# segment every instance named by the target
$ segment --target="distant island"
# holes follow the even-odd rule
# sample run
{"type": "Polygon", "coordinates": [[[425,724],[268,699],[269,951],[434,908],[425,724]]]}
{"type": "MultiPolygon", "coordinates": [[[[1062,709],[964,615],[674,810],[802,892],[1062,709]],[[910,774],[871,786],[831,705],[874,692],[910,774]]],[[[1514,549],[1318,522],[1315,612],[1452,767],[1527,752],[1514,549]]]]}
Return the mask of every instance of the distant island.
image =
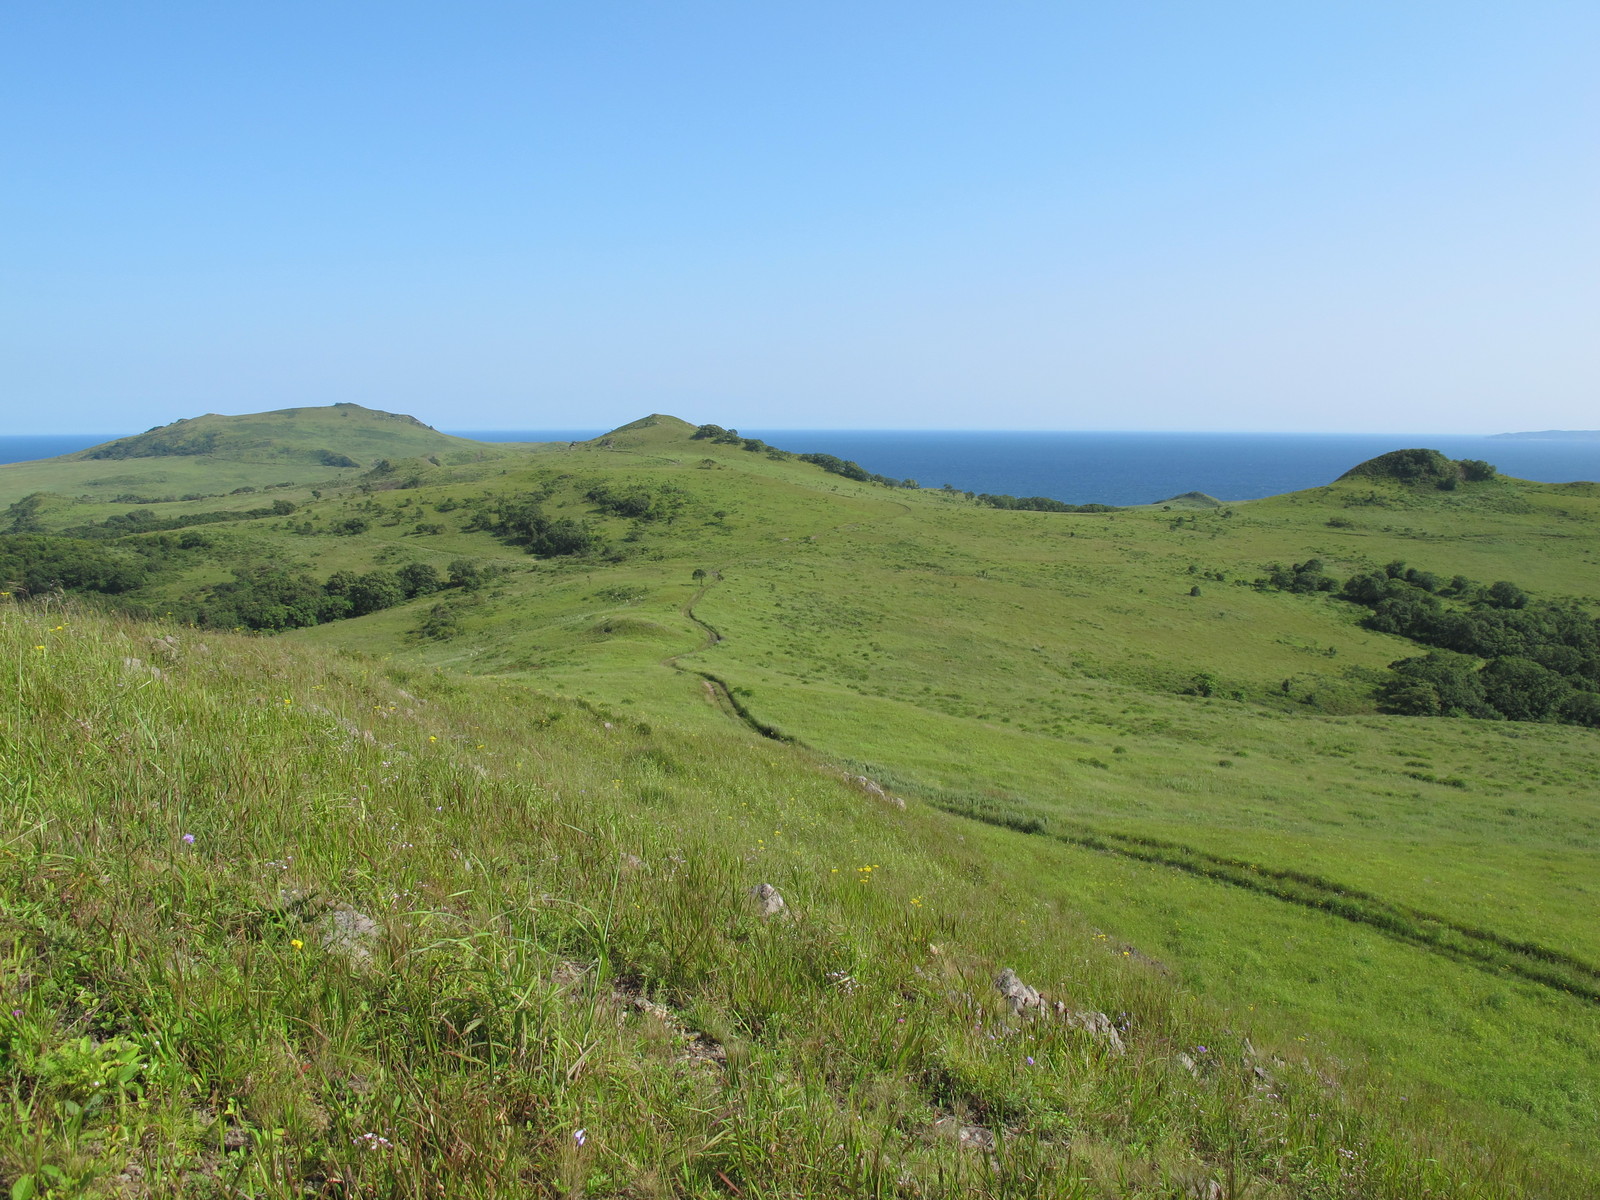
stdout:
{"type": "Polygon", "coordinates": [[[1592,441],[1600,441],[1600,430],[1546,430],[1542,431],[1516,432],[1502,433],[1489,436],[1500,439],[1537,440],[1592,441]]]}

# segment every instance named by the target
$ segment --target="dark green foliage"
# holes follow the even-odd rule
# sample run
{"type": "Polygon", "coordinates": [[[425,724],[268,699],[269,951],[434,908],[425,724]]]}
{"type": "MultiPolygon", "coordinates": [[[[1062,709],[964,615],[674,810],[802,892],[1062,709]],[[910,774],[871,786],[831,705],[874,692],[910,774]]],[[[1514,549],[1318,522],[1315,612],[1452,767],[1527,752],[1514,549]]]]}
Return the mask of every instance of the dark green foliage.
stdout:
{"type": "Polygon", "coordinates": [[[746,440],[741,437],[736,429],[726,429],[714,424],[705,424],[697,427],[695,433],[691,435],[691,440],[709,440],[716,444],[740,445],[746,440]]]}
{"type": "Polygon", "coordinates": [[[1378,688],[1379,706],[1385,711],[1404,715],[1493,717],[1499,714],[1488,703],[1476,659],[1447,651],[1435,651],[1423,656],[1401,660],[1389,665],[1393,675],[1378,688]]]}
{"type": "Polygon", "coordinates": [[[916,486],[914,481],[901,481],[879,474],[869,472],[853,461],[841,459],[834,455],[823,453],[805,453],[797,456],[800,461],[807,462],[820,467],[829,473],[859,482],[875,483],[891,487],[916,486]]]}
{"type": "MultiPolygon", "coordinates": [[[[109,516],[103,520],[63,530],[63,535],[81,538],[119,538],[127,535],[167,531],[201,525],[243,521],[288,516],[297,511],[297,505],[283,499],[276,499],[269,505],[243,510],[214,510],[161,516],[139,509],[109,516]]],[[[335,527],[340,532],[363,532],[367,524],[362,520],[360,530],[335,527]]],[[[234,494],[255,492],[254,488],[235,489],[234,494]]],[[[136,503],[162,503],[167,501],[146,501],[135,499],[136,503]]]]}
{"type": "Polygon", "coordinates": [[[1454,490],[1460,482],[1482,482],[1494,480],[1497,474],[1495,466],[1481,460],[1451,460],[1435,449],[1411,448],[1390,452],[1357,465],[1339,477],[1344,480],[1369,478],[1390,480],[1411,486],[1423,487],[1430,486],[1443,490],[1454,490]]]}
{"type": "Polygon", "coordinates": [[[1552,719],[1559,715],[1572,689],[1562,676],[1528,659],[1508,656],[1491,660],[1480,672],[1487,701],[1497,711],[1510,720],[1537,721],[1552,719]]]}
{"type": "Polygon", "coordinates": [[[8,532],[14,534],[42,532],[43,526],[40,516],[47,493],[35,492],[10,505],[7,509],[5,515],[9,520],[8,532]]]}
{"type": "Polygon", "coordinates": [[[185,426],[188,422],[178,421],[169,426],[159,427],[143,434],[110,442],[89,452],[86,457],[95,460],[113,460],[149,457],[210,455],[216,448],[219,435],[215,430],[199,433],[190,433],[178,427],[185,426]]]}
{"type": "Polygon", "coordinates": [[[1337,581],[1326,574],[1322,560],[1313,558],[1303,563],[1296,563],[1288,568],[1276,563],[1270,568],[1268,576],[1257,585],[1299,593],[1332,592],[1338,587],[1337,581]]]}
{"type": "Polygon", "coordinates": [[[452,564],[450,582],[442,581],[433,566],[413,563],[396,571],[381,569],[361,574],[349,571],[336,572],[320,585],[306,575],[269,567],[236,568],[234,581],[214,586],[198,607],[196,622],[207,626],[239,627],[260,631],[276,631],[366,615],[451,586],[471,589],[483,578],[482,572],[464,559],[452,564]]]}
{"type": "Polygon", "coordinates": [[[237,568],[232,581],[215,585],[196,615],[200,624],[217,627],[275,631],[316,624],[343,614],[321,585],[307,575],[269,566],[237,568]]]}
{"type": "Polygon", "coordinates": [[[358,467],[361,463],[347,455],[328,450],[322,450],[315,453],[315,460],[322,465],[339,468],[358,467]]]}
{"type": "Polygon", "coordinates": [[[456,559],[450,563],[447,569],[449,586],[456,587],[466,591],[474,591],[481,587],[487,576],[485,571],[477,564],[467,559],[456,559]]]}
{"type": "MultiPolygon", "coordinates": [[[[1533,601],[1521,587],[1504,580],[1485,588],[1459,573],[1446,580],[1396,561],[1349,578],[1339,591],[1340,598],[1372,609],[1363,626],[1435,648],[1435,653],[1390,664],[1393,675],[1378,688],[1378,701],[1385,711],[1418,715],[1467,716],[1593,724],[1600,702],[1582,698],[1600,692],[1600,621],[1573,607],[1533,601]]],[[[1320,561],[1313,560],[1289,572],[1277,566],[1257,585],[1295,591],[1330,590],[1338,585],[1322,573],[1320,561]],[[1315,567],[1314,587],[1308,586],[1302,568],[1315,567]]]]}
{"type": "Polygon", "coordinates": [[[406,598],[406,593],[395,573],[387,570],[376,570],[358,577],[344,594],[350,605],[350,616],[361,616],[387,608],[399,603],[406,598]]]}
{"type": "Polygon", "coordinates": [[[419,563],[410,563],[400,569],[397,578],[406,598],[430,594],[441,589],[444,585],[435,568],[429,564],[419,563]]]}
{"type": "Polygon", "coordinates": [[[1003,494],[985,494],[974,497],[981,504],[1005,510],[1037,511],[1063,513],[1101,513],[1119,511],[1116,506],[1094,503],[1075,505],[1044,497],[1037,496],[1020,498],[1003,494]]]}
{"type": "Polygon", "coordinates": [[[549,557],[580,554],[597,549],[603,543],[603,536],[584,523],[568,518],[551,518],[544,513],[538,500],[531,496],[500,498],[492,506],[479,509],[468,528],[483,530],[496,534],[511,544],[524,547],[529,553],[549,557]]]}
{"type": "Polygon", "coordinates": [[[687,502],[687,495],[680,489],[670,484],[664,484],[652,490],[638,485],[622,486],[599,484],[588,489],[584,495],[604,513],[636,520],[670,522],[681,512],[687,502]]]}
{"type": "Polygon", "coordinates": [[[1494,607],[1504,609],[1522,609],[1526,607],[1528,600],[1526,593],[1514,584],[1507,581],[1496,581],[1486,590],[1485,600],[1494,607]]]}
{"type": "Polygon", "coordinates": [[[431,640],[448,640],[461,632],[455,613],[447,605],[437,604],[432,606],[415,631],[418,636],[431,640]]]}
{"type": "Polygon", "coordinates": [[[138,556],[92,542],[69,538],[24,534],[0,536],[0,589],[19,594],[40,594],[57,590],[117,594],[131,591],[146,582],[149,565],[138,556]]]}

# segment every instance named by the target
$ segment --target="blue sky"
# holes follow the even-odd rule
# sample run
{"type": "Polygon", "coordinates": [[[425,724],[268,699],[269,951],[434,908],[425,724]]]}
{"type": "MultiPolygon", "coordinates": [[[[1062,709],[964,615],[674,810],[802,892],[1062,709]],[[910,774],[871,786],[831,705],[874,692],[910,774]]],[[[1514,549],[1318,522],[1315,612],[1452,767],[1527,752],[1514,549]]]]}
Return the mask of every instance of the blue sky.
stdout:
{"type": "Polygon", "coordinates": [[[0,13],[0,433],[136,430],[187,415],[349,401],[406,412],[444,428],[603,428],[654,410],[741,427],[1412,431],[1600,427],[1600,4],[1584,2],[941,3],[608,2],[556,3],[20,3],[0,13]]]}

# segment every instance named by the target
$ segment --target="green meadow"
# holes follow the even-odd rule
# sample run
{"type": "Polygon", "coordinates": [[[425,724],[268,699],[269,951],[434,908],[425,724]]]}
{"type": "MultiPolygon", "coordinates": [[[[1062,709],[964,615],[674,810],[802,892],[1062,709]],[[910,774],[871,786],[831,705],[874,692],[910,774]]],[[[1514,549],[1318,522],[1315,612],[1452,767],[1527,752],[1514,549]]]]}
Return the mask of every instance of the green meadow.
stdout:
{"type": "Polygon", "coordinates": [[[1332,592],[1261,587],[1273,567],[1316,559],[1337,580],[1397,563],[1595,612],[1600,488],[1495,478],[1441,490],[1373,476],[1252,503],[1179,502],[1093,514],[997,510],[960,493],[859,482],[775,451],[695,437],[695,426],[657,415],[579,446],[482,446],[353,406],[181,423],[121,454],[0,467],[0,529],[25,549],[62,536],[122,582],[69,599],[13,594],[3,609],[13,671],[4,770],[16,809],[5,893],[13,1124],[1,1170],[32,1194],[422,1195],[445,1177],[478,1195],[1589,1196],[1600,1106],[1600,808],[1594,788],[1600,731],[1577,724],[1380,713],[1374,694],[1391,664],[1428,648],[1362,624],[1371,611],[1332,592]],[[991,980],[1006,965],[1045,992],[1122,1023],[1126,1055],[1069,1022],[1009,1015],[991,980]],[[358,911],[378,925],[359,955],[323,945],[332,913],[358,911]],[[753,915],[748,889],[767,881],[789,898],[789,916],[753,915]],[[234,630],[225,617],[298,624],[270,638],[234,630]],[[95,1105],[82,1088],[133,1063],[138,1068],[95,1105]]]}

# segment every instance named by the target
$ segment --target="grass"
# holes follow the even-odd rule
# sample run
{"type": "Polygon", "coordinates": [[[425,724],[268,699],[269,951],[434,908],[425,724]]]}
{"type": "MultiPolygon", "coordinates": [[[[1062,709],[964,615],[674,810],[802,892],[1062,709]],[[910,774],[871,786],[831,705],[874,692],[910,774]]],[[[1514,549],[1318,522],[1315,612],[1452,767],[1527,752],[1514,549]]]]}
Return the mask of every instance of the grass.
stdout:
{"type": "Polygon", "coordinates": [[[0,1169],[19,1195],[814,1195],[1168,1196],[1215,1183],[1229,1196],[1493,1196],[1524,1188],[1577,1196],[1578,1183],[1443,1127],[1425,1103],[1414,1112],[1340,1065],[1197,1000],[995,870],[992,849],[937,810],[899,810],[867,796],[803,751],[738,733],[646,733],[588,705],[227,635],[173,634],[80,612],[0,611],[9,679],[3,771],[15,818],[0,862],[7,1096],[0,1169]],[[1128,1052],[1057,1020],[1012,1018],[991,982],[1002,964],[1070,1003],[1114,1014],[1128,1052]],[[747,889],[773,881],[789,900],[785,917],[762,919],[747,889]],[[962,1148],[946,1117],[994,1136],[994,1153],[962,1148]]]}
{"type": "MultiPolygon", "coordinates": [[[[1513,1192],[1588,1195],[1596,1158],[1583,1141],[1600,1115],[1600,1048],[1591,991],[1600,949],[1592,919],[1600,828],[1591,797],[1596,731],[1565,727],[1377,716],[1370,681],[1414,645],[1358,627],[1361,610],[1328,597],[1261,592],[1248,585],[1272,563],[1321,557],[1336,575],[1399,558],[1439,574],[1512,579],[1536,595],[1594,601],[1596,488],[1509,481],[1426,495],[1367,481],[1224,507],[1069,516],[981,509],[957,496],[855,485],[810,466],[688,440],[689,426],[660,417],[577,448],[506,449],[504,459],[431,468],[410,488],[360,478],[277,492],[301,507],[292,518],[207,527],[213,550],[142,598],[157,611],[243,561],[274,560],[317,572],[469,557],[503,570],[487,588],[297,632],[273,645],[204,637],[296,680],[315,662],[387,695],[384,671],[414,671],[484,799],[466,820],[492,825],[534,803],[513,770],[578,772],[542,797],[581,830],[605,812],[610,846],[653,863],[665,853],[724,864],[694,902],[736,914],[751,863],[784,865],[784,894],[843,876],[842,893],[799,891],[845,941],[835,969],[859,979],[877,944],[892,948],[896,979],[949,966],[909,941],[910,921],[964,922],[961,991],[987,998],[986,974],[1004,962],[1115,1013],[1161,1008],[1172,1048],[1246,1031],[1289,1063],[1302,1056],[1397,1129],[1431,1128],[1446,1168],[1513,1192]],[[468,497],[549,488],[551,513],[587,519],[610,533],[609,556],[541,562],[464,527],[468,497]],[[674,522],[629,522],[596,513],[583,493],[602,481],[681,487],[690,500],[674,522]],[[891,813],[837,782],[842,773],[870,775],[911,802],[891,813]],[[436,640],[417,633],[432,603],[447,604],[457,633],[436,640]],[[1502,1175],[1445,1143],[1501,1144],[1502,1175]],[[361,536],[299,535],[359,515],[370,523],[361,536]],[[850,907],[893,890],[906,886],[882,912],[850,907]]],[[[960,1105],[929,1098],[927,1075],[875,1066],[924,1107],[888,1120],[839,1099],[835,1060],[799,1059],[787,1033],[767,1047],[766,1076],[826,1079],[829,1110],[887,1122],[911,1160],[926,1152],[945,1165],[907,1168],[925,1194],[937,1194],[946,1165],[974,1187],[1093,1195],[1183,1188],[1206,1169],[1232,1194],[1248,1191],[1193,1139],[1064,1134],[1087,1184],[1033,1165],[1001,1183],[988,1160],[920,1139],[960,1105]]],[[[639,966],[641,943],[673,962],[702,953],[669,930],[630,944],[624,976],[702,1028],[741,1010],[728,994],[695,991],[728,969],[728,951],[772,932],[727,918],[708,937],[725,957],[684,977],[639,966]]],[[[672,1174],[658,1162],[597,1193],[810,1194],[795,1176],[672,1174]]],[[[1056,1090],[1035,1122],[988,1121],[1060,1154],[1044,1127],[1079,1108],[1056,1090]]],[[[560,894],[596,913],[616,873],[614,856],[560,894]]],[[[1256,1194],[1323,1195],[1280,1170],[1251,1166],[1244,1177],[1256,1194]]],[[[594,942],[537,970],[606,975],[594,942]]],[[[518,876],[515,820],[498,832],[497,870],[518,876]]],[[[890,1187],[885,1174],[832,1182],[852,1195],[890,1187]]],[[[801,1009],[833,994],[787,978],[801,1009]]],[[[265,764],[279,751],[227,734],[265,764]]],[[[374,847],[364,871],[399,869],[374,847]]],[[[403,702],[379,722],[423,719],[403,702]]],[[[318,894],[371,911],[337,887],[318,894]]],[[[553,1159],[526,1168],[546,1186],[553,1159]]],[[[1382,1194],[1366,1175],[1351,1194],[1382,1194]]],[[[971,1111],[1012,1111],[992,1098],[971,1111]]],[[[927,941],[959,940],[944,924],[927,941]]]]}

